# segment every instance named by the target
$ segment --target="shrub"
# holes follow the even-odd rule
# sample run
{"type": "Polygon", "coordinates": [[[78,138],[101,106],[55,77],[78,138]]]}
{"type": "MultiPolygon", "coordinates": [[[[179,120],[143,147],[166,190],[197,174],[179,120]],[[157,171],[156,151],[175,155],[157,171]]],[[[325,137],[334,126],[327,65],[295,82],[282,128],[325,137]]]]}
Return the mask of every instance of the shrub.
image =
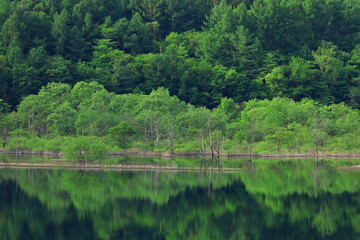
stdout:
{"type": "Polygon", "coordinates": [[[175,144],[175,151],[178,152],[200,152],[200,149],[198,143],[195,141],[191,141],[180,144],[175,144]]]}
{"type": "Polygon", "coordinates": [[[70,141],[69,142],[63,149],[66,158],[81,161],[91,161],[103,159],[108,155],[108,149],[106,145],[97,138],[95,137],[91,137],[83,136],[81,137],[77,137],[70,141]]]}

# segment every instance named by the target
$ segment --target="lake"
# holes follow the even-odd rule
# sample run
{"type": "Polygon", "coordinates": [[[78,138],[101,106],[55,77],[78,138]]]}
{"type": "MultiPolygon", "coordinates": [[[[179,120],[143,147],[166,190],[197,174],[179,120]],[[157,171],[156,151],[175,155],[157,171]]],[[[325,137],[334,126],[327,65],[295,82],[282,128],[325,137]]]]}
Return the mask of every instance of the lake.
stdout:
{"type": "MultiPolygon", "coordinates": [[[[104,161],[108,163],[131,162],[180,166],[201,166],[202,171],[126,171],[104,170],[23,169],[4,168],[0,170],[0,239],[6,240],[73,239],[95,240],[108,239],[263,239],[360,239],[360,171],[340,171],[335,168],[353,163],[358,164],[359,160],[321,160],[317,162],[311,159],[293,160],[257,159],[250,163],[242,159],[223,160],[219,162],[206,159],[184,159],[130,158],[114,158],[104,161]],[[240,172],[222,172],[220,167],[240,167],[244,170],[240,172]]],[[[38,161],[31,159],[27,161],[38,161]]]]}

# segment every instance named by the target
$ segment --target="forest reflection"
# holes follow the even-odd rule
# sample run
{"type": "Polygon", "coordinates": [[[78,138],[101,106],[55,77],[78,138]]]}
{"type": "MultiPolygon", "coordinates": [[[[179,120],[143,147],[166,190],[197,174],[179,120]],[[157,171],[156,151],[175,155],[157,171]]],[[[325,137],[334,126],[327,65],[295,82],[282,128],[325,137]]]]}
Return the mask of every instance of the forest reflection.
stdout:
{"type": "Polygon", "coordinates": [[[291,161],[275,160],[264,165],[261,161],[251,167],[246,167],[244,172],[229,173],[206,171],[199,172],[113,171],[97,171],[22,169],[0,169],[0,239],[7,239],[233,239],[360,239],[360,171],[337,171],[331,168],[316,165],[311,161],[291,161]]]}

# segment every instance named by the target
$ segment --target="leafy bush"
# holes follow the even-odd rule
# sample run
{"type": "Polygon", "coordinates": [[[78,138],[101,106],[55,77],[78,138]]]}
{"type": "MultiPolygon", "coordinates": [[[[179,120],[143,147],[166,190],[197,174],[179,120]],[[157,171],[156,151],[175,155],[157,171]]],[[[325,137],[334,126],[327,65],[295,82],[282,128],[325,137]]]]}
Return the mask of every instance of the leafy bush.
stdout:
{"type": "Polygon", "coordinates": [[[130,142],[130,137],[135,134],[135,132],[131,125],[130,125],[126,122],[122,121],[117,125],[109,129],[109,135],[116,141],[117,141],[120,147],[126,147],[130,142]]]}
{"type": "Polygon", "coordinates": [[[223,150],[221,150],[225,153],[237,153],[246,151],[243,149],[245,148],[240,147],[238,143],[233,141],[229,139],[226,139],[223,145],[223,150]]]}
{"type": "Polygon", "coordinates": [[[63,147],[67,142],[72,140],[72,137],[60,136],[62,137],[55,137],[57,138],[47,140],[45,144],[44,149],[46,151],[61,151],[63,147]]]}
{"type": "Polygon", "coordinates": [[[278,151],[276,145],[270,142],[266,141],[262,141],[254,145],[253,153],[257,153],[261,154],[268,153],[278,153],[278,151]]]}
{"type": "Polygon", "coordinates": [[[196,152],[200,151],[200,149],[198,143],[195,141],[189,141],[191,142],[187,142],[180,144],[176,144],[175,147],[175,151],[178,152],[196,152]]]}
{"type": "Polygon", "coordinates": [[[11,132],[10,135],[10,140],[7,147],[9,151],[10,150],[14,150],[12,151],[19,150],[31,150],[31,145],[29,142],[30,137],[30,133],[27,131],[23,129],[18,129],[16,130],[11,132]]]}
{"type": "Polygon", "coordinates": [[[93,137],[83,136],[81,137],[77,137],[68,142],[68,143],[63,149],[63,154],[64,152],[66,158],[71,159],[82,161],[90,161],[104,159],[108,154],[108,149],[106,145],[96,137],[93,137]]]}

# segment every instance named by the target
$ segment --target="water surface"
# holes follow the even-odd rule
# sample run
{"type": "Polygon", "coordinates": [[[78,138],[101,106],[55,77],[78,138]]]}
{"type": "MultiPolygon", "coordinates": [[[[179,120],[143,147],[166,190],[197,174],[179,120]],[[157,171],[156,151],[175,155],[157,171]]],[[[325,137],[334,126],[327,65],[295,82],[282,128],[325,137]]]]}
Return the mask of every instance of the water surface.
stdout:
{"type": "MultiPolygon", "coordinates": [[[[205,171],[196,172],[112,171],[17,169],[0,169],[0,239],[9,240],[25,239],[29,240],[42,239],[170,239],[320,239],[360,239],[360,171],[335,171],[326,160],[317,164],[310,160],[258,160],[253,163],[238,160],[230,162],[222,161],[216,164],[242,165],[245,172],[228,173],[205,171]]],[[[201,159],[193,159],[194,165],[200,164],[201,159]]],[[[206,161],[205,165],[211,167],[213,163],[206,161]]],[[[146,162],[142,158],[137,162],[146,162]]],[[[163,160],[154,160],[157,164],[163,160]]]]}

